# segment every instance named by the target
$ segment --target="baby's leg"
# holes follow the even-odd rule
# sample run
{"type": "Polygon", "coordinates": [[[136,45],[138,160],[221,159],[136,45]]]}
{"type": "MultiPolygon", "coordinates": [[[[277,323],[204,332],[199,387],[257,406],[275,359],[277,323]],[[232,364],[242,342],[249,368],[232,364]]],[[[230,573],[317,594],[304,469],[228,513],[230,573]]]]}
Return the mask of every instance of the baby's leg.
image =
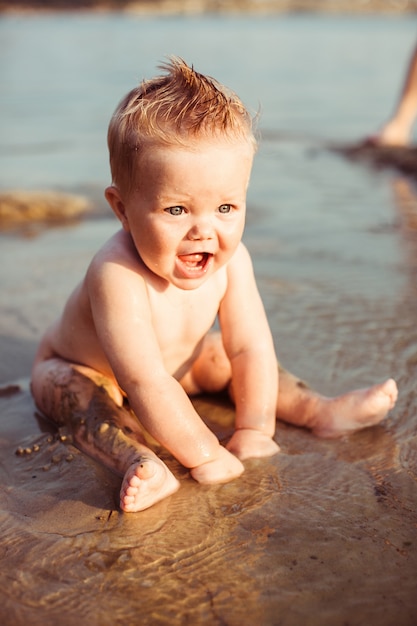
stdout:
{"type": "Polygon", "coordinates": [[[132,412],[123,407],[123,396],[116,384],[101,374],[89,368],[72,364],[56,358],[36,362],[32,374],[32,392],[37,406],[46,416],[60,426],[66,426],[70,431],[75,445],[81,450],[123,476],[123,480],[120,495],[120,506],[122,510],[131,512],[145,509],[177,490],[179,483],[164,463],[145,444],[140,424],[132,412]]]}
{"type": "MultiPolygon", "coordinates": [[[[379,423],[394,406],[398,393],[396,383],[391,379],[366,389],[356,390],[334,398],[328,398],[317,393],[297,377],[278,365],[279,375],[279,389],[277,403],[277,418],[293,425],[311,429],[316,436],[328,438],[335,438],[379,423]]],[[[220,333],[212,333],[207,336],[201,353],[191,370],[181,382],[189,395],[204,392],[216,392],[228,388],[233,399],[231,384],[231,367],[222,343],[220,333]]]]}
{"type": "Polygon", "coordinates": [[[190,369],[180,382],[187,394],[191,396],[203,393],[217,393],[229,388],[232,376],[231,365],[224,349],[220,332],[211,332],[205,336],[202,349],[198,357],[190,369]]]}
{"type": "Polygon", "coordinates": [[[376,424],[382,421],[395,404],[398,394],[397,386],[394,380],[389,379],[383,383],[364,389],[356,390],[334,398],[328,398],[317,393],[311,389],[303,382],[279,366],[279,391],[277,405],[277,418],[297,426],[309,428],[315,435],[325,438],[336,438],[376,424]]]}

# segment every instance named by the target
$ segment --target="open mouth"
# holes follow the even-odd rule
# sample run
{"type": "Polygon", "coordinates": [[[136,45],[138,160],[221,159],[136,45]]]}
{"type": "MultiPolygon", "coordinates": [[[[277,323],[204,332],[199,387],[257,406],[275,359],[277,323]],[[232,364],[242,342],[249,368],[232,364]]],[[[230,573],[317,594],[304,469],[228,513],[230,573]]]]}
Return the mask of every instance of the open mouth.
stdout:
{"type": "Polygon", "coordinates": [[[200,252],[198,253],[188,254],[182,255],[178,255],[178,265],[182,274],[187,277],[198,277],[206,273],[213,255],[206,252],[200,252]]]}

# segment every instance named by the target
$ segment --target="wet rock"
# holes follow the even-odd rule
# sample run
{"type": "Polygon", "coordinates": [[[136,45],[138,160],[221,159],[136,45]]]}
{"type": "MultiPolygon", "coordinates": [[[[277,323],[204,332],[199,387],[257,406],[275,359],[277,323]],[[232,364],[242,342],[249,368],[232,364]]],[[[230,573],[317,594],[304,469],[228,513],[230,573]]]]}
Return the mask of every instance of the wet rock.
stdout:
{"type": "Polygon", "coordinates": [[[34,222],[57,223],[76,220],[92,209],[90,202],[85,197],[76,195],[66,194],[49,191],[12,191],[0,193],[0,230],[8,229],[15,226],[34,222]]]}
{"type": "Polygon", "coordinates": [[[8,397],[17,393],[21,391],[21,389],[20,385],[10,384],[12,385],[8,385],[0,387],[0,398],[3,397],[8,397]]]}

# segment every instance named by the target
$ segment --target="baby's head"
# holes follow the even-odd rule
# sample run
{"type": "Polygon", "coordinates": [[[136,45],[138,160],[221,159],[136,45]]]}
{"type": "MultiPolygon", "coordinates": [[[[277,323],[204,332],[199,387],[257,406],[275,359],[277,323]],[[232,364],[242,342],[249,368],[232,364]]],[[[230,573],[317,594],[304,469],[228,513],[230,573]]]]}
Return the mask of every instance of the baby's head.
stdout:
{"type": "Polygon", "coordinates": [[[239,98],[232,92],[215,80],[197,72],[180,59],[172,58],[170,62],[161,66],[165,74],[142,83],[127,94],[119,104],[110,122],[108,133],[108,141],[112,179],[113,183],[123,195],[127,195],[139,186],[138,167],[141,154],[150,146],[160,145],[189,147],[200,141],[209,141],[217,138],[226,139],[232,142],[247,142],[255,152],[256,142],[253,129],[253,119],[239,98]]]}

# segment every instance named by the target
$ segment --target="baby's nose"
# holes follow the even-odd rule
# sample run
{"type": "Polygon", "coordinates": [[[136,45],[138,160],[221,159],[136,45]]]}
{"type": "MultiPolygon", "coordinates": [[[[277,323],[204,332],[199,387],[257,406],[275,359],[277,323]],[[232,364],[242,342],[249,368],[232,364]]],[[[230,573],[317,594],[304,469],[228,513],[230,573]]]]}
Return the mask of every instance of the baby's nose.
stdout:
{"type": "Polygon", "coordinates": [[[213,233],[214,231],[213,226],[211,220],[205,219],[207,220],[200,220],[194,224],[188,233],[188,238],[194,240],[198,240],[209,239],[213,237],[213,233]]]}

